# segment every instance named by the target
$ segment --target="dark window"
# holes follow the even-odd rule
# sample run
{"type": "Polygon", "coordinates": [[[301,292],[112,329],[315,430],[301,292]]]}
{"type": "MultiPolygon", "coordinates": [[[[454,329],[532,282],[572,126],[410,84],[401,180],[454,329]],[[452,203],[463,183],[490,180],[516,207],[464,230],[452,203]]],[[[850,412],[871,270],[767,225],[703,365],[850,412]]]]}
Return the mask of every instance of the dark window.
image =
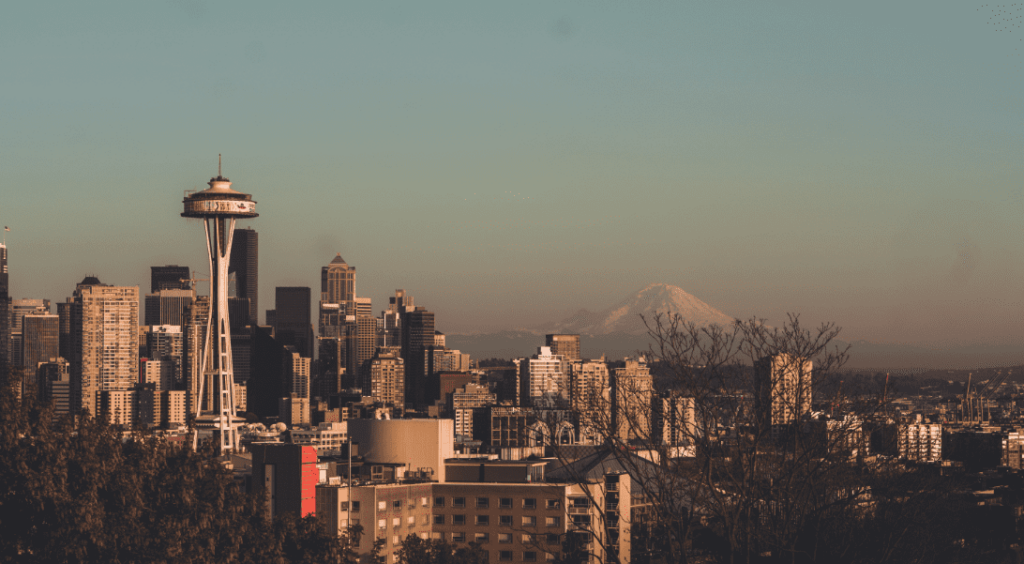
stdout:
{"type": "Polygon", "coordinates": [[[532,551],[527,551],[523,553],[523,560],[529,562],[533,562],[537,560],[537,556],[536,552],[532,551]]]}
{"type": "Polygon", "coordinates": [[[523,500],[523,508],[526,509],[535,509],[536,507],[536,499],[534,498],[527,498],[523,500]]]}
{"type": "Polygon", "coordinates": [[[499,560],[502,561],[510,561],[513,559],[512,555],[512,551],[499,551],[499,560]]]}
{"type": "Polygon", "coordinates": [[[400,500],[395,500],[392,505],[393,509],[400,510],[402,507],[402,501],[400,500]]]}
{"type": "Polygon", "coordinates": [[[445,516],[443,515],[435,515],[434,518],[434,524],[437,525],[444,525],[445,523],[445,516]]]}
{"type": "Polygon", "coordinates": [[[484,526],[489,525],[489,516],[487,515],[477,515],[476,518],[476,525],[479,525],[484,526]]]}
{"type": "Polygon", "coordinates": [[[500,508],[505,509],[511,509],[512,507],[512,498],[500,498],[499,503],[500,508]]]}
{"type": "Polygon", "coordinates": [[[465,515],[452,515],[452,524],[455,525],[464,525],[465,523],[465,515]]]}
{"type": "Polygon", "coordinates": [[[478,497],[476,500],[476,507],[479,508],[488,508],[489,506],[489,498],[485,497],[478,497]]]}
{"type": "Polygon", "coordinates": [[[559,535],[557,534],[547,534],[546,536],[546,540],[547,544],[559,544],[559,535]]]}
{"type": "Polygon", "coordinates": [[[463,497],[457,497],[453,498],[453,507],[465,507],[465,498],[463,497]]]}
{"type": "Polygon", "coordinates": [[[547,500],[546,501],[546,508],[549,509],[558,509],[560,504],[558,499],[549,499],[547,500]]]}
{"type": "Polygon", "coordinates": [[[502,515],[498,518],[500,519],[499,524],[502,526],[512,526],[512,516],[510,515],[502,515]]]}
{"type": "Polygon", "coordinates": [[[358,501],[353,501],[351,505],[351,511],[355,513],[359,512],[360,510],[360,502],[358,501]]]}
{"type": "Polygon", "coordinates": [[[435,506],[440,507],[444,507],[445,505],[445,498],[443,497],[435,497],[434,504],[435,506]]]}

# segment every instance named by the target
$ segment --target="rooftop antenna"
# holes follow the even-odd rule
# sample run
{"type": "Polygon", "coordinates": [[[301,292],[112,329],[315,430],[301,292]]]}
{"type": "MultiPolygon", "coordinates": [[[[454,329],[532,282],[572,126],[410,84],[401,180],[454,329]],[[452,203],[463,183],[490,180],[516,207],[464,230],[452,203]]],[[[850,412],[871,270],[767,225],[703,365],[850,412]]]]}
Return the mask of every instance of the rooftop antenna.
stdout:
{"type": "Polygon", "coordinates": [[[221,168],[222,155],[218,153],[218,178],[222,177],[221,168]]]}

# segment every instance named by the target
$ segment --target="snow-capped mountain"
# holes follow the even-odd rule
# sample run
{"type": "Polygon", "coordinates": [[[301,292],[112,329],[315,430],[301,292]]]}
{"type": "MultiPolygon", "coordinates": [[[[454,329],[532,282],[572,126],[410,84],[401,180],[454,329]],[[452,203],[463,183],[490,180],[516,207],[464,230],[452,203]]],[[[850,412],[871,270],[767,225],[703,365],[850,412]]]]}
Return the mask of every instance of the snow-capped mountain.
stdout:
{"type": "Polygon", "coordinates": [[[652,319],[656,313],[678,314],[685,320],[701,325],[717,324],[725,326],[733,323],[733,318],[710,306],[677,286],[660,283],[650,285],[608,309],[595,313],[584,309],[570,317],[546,328],[551,332],[573,333],[594,335],[616,333],[624,333],[638,335],[647,333],[641,315],[648,319],[652,319]]]}

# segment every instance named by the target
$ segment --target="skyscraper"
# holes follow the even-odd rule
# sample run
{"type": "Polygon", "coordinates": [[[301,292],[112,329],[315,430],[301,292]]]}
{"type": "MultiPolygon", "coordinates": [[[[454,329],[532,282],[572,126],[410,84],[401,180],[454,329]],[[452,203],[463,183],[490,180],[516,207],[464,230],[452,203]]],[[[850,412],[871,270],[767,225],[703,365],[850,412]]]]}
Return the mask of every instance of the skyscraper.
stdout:
{"type": "Polygon", "coordinates": [[[7,247],[5,243],[0,243],[0,385],[6,383],[10,362],[10,320],[11,316],[9,290],[8,263],[7,247]]]}
{"type": "Polygon", "coordinates": [[[138,287],[121,287],[102,284],[96,277],[87,277],[77,287],[74,293],[72,311],[72,332],[74,344],[71,363],[72,410],[88,409],[92,414],[97,414],[99,393],[109,391],[127,391],[138,381],[138,324],[139,318],[138,287]]]}
{"type": "MultiPolygon", "coordinates": [[[[356,290],[356,267],[350,267],[339,254],[326,266],[322,267],[321,276],[321,301],[326,303],[341,304],[348,308],[355,302],[356,290]]],[[[356,311],[345,311],[349,314],[356,315],[356,311]]]]}
{"type": "Polygon", "coordinates": [[[524,405],[533,405],[539,407],[552,407],[562,401],[568,400],[568,380],[566,363],[560,355],[554,355],[550,347],[538,347],[538,352],[530,358],[524,359],[519,363],[520,375],[520,398],[524,405]]]}
{"type": "Polygon", "coordinates": [[[424,395],[426,368],[424,351],[434,345],[435,323],[434,313],[426,310],[423,306],[419,306],[410,311],[406,311],[401,317],[401,338],[402,356],[405,363],[405,383],[406,389],[405,400],[418,405],[422,405],[426,399],[424,395]]]}
{"type": "MultiPolygon", "coordinates": [[[[9,345],[10,355],[10,366],[15,367],[22,367],[27,366],[22,355],[24,341],[23,337],[22,324],[23,317],[28,314],[48,314],[50,310],[50,299],[41,299],[26,298],[10,300],[11,319],[10,324],[10,341],[9,345]]],[[[26,374],[34,374],[34,370],[26,374]]]]}
{"type": "Polygon", "coordinates": [[[195,298],[195,294],[191,289],[164,289],[145,296],[145,325],[155,326],[160,325],[168,325],[183,326],[185,311],[195,298]]]}
{"type": "Polygon", "coordinates": [[[546,346],[551,347],[552,353],[563,357],[563,359],[570,362],[581,359],[580,348],[580,335],[576,334],[548,334],[546,337],[546,346]]]}
{"type": "Polygon", "coordinates": [[[803,414],[811,412],[811,403],[812,361],[783,353],[762,357],[754,365],[754,396],[755,410],[764,425],[782,425],[797,422],[803,414]]]}
{"type": "Polygon", "coordinates": [[[22,362],[26,368],[25,377],[34,377],[40,363],[55,359],[59,356],[59,323],[58,316],[46,313],[28,314],[22,318],[22,362]]]}
{"type": "Polygon", "coordinates": [[[381,350],[370,362],[370,391],[374,402],[393,406],[399,409],[404,409],[406,399],[405,394],[406,389],[404,363],[402,358],[388,350],[381,350]]]}
{"type": "Polygon", "coordinates": [[[615,369],[612,394],[614,406],[613,415],[613,423],[620,439],[624,441],[641,440],[649,440],[651,436],[651,421],[650,417],[654,392],[652,376],[644,358],[635,359],[625,358],[625,367],[615,369]]]}
{"type": "Polygon", "coordinates": [[[275,326],[277,340],[284,346],[294,346],[301,355],[308,358],[313,358],[313,333],[311,321],[311,289],[307,287],[277,287],[275,293],[275,326]]]}
{"type": "Polygon", "coordinates": [[[233,274],[236,287],[235,297],[249,299],[249,318],[251,324],[258,324],[258,233],[249,227],[245,229],[235,229],[228,270],[229,275],[233,274]]]}
{"type": "Polygon", "coordinates": [[[191,276],[189,267],[185,266],[171,265],[165,266],[151,266],[151,293],[156,293],[162,290],[189,290],[191,287],[190,281],[191,276]]]}

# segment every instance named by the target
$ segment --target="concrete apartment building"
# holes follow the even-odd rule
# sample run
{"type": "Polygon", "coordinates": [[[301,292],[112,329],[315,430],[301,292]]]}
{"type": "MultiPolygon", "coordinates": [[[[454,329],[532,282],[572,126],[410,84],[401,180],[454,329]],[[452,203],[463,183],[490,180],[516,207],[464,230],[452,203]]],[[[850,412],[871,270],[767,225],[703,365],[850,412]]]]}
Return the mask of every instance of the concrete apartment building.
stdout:
{"type": "Polygon", "coordinates": [[[897,429],[897,446],[899,457],[918,462],[938,462],[942,460],[942,424],[900,424],[897,429]]]}
{"type": "MultiPolygon", "coordinates": [[[[75,409],[87,409],[94,414],[99,413],[99,392],[126,392],[138,381],[139,317],[139,287],[123,287],[106,285],[91,276],[77,286],[73,296],[72,331],[74,342],[71,370],[72,396],[75,409]]],[[[107,406],[121,406],[121,396],[107,398],[107,406]]]]}
{"type": "Polygon", "coordinates": [[[367,561],[375,539],[384,540],[382,553],[386,562],[394,562],[397,550],[408,535],[445,540],[458,545],[476,542],[487,552],[489,562],[542,562],[555,559],[565,543],[574,541],[591,553],[593,562],[606,562],[613,551],[622,562],[629,562],[629,518],[632,498],[628,475],[616,474],[582,484],[543,483],[545,462],[489,462],[471,460],[447,462],[448,483],[361,484],[350,489],[342,485],[321,485],[317,487],[317,515],[333,530],[343,533],[349,525],[362,525],[364,533],[358,549],[362,563],[367,561]]]}
{"type": "Polygon", "coordinates": [[[811,412],[812,390],[812,361],[798,358],[788,354],[777,354],[762,358],[754,363],[755,409],[763,422],[772,426],[790,424],[798,421],[805,414],[811,412]]]}
{"type": "Polygon", "coordinates": [[[552,407],[561,402],[567,401],[569,396],[568,378],[566,363],[562,356],[553,353],[551,347],[538,347],[538,352],[530,358],[522,359],[519,363],[520,402],[524,405],[542,407],[552,407]]]}

